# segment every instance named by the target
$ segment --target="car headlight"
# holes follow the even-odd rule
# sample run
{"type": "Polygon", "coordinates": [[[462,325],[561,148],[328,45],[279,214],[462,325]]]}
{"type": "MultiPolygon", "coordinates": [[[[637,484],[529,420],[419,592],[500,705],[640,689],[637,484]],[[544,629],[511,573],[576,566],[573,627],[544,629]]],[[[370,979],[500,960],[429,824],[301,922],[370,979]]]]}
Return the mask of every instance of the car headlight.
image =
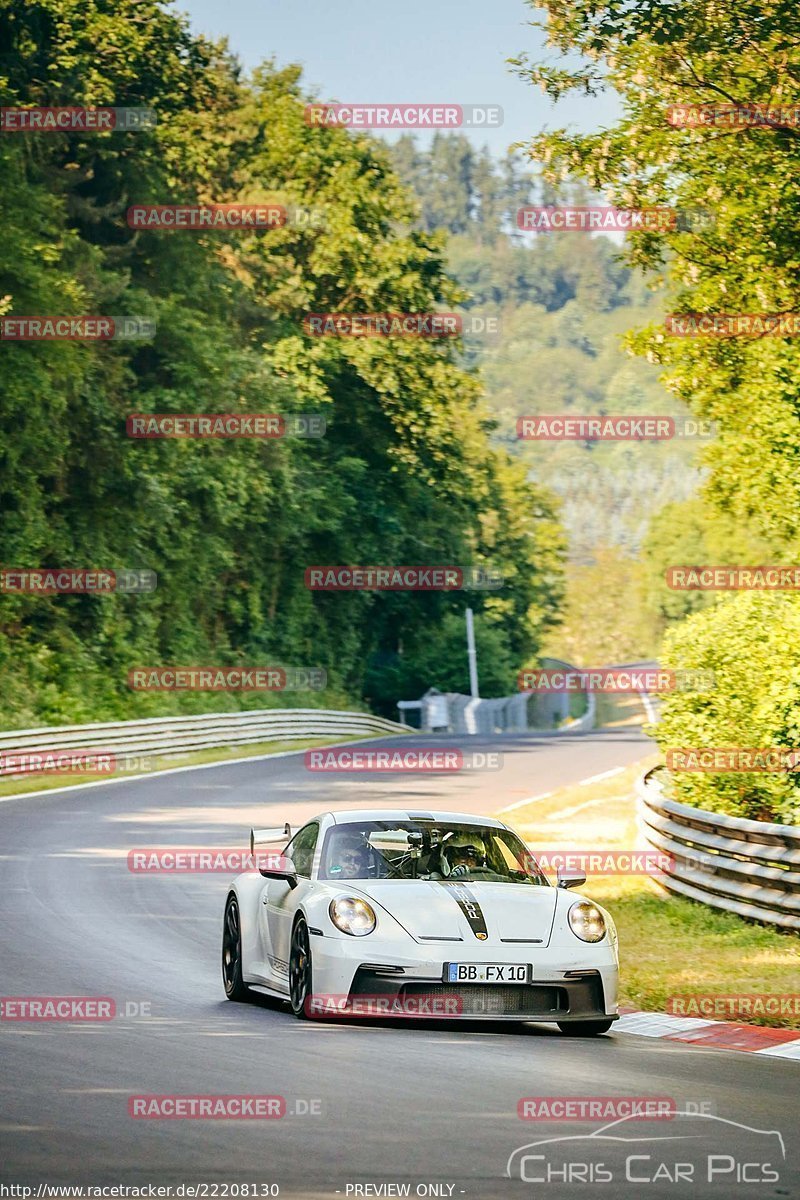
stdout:
{"type": "Polygon", "coordinates": [[[593,943],[601,941],[606,935],[606,922],[600,909],[590,902],[581,901],[572,905],[568,914],[568,920],[573,933],[584,942],[593,943]]]}
{"type": "Polygon", "coordinates": [[[376,915],[371,906],[362,898],[347,897],[334,899],[329,906],[330,915],[334,925],[343,932],[355,936],[364,936],[371,933],[376,925],[376,915]]]}

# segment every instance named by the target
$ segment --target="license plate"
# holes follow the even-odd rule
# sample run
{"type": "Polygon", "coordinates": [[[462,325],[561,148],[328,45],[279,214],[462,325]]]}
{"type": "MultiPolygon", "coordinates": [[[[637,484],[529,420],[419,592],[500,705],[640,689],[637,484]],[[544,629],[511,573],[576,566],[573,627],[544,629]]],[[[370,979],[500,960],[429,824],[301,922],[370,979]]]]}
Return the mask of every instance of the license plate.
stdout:
{"type": "Polygon", "coordinates": [[[528,983],[532,975],[532,964],[468,963],[448,963],[445,972],[445,982],[452,983],[514,984],[528,983]]]}

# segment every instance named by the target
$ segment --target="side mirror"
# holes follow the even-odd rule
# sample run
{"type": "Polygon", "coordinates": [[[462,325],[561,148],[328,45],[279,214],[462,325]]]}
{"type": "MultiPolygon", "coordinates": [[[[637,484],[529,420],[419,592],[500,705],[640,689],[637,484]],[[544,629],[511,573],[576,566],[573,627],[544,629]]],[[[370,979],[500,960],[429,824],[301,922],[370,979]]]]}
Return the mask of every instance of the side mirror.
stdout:
{"type": "Polygon", "coordinates": [[[298,878],[294,863],[288,858],[282,855],[274,855],[274,862],[268,861],[266,866],[259,867],[259,872],[264,878],[283,880],[293,889],[298,886],[298,878]]]}
{"type": "Polygon", "coordinates": [[[586,883],[586,873],[579,873],[563,874],[559,871],[557,874],[557,888],[568,889],[578,887],[586,883]]]}

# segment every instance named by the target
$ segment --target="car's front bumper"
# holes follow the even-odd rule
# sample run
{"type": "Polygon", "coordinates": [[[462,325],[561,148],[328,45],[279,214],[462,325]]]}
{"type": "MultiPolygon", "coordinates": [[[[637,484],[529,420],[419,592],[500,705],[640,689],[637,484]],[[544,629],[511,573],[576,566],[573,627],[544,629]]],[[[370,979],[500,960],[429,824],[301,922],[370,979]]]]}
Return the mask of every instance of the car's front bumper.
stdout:
{"type": "Polygon", "coordinates": [[[362,967],[357,973],[350,991],[350,998],[369,996],[389,996],[396,999],[399,1015],[448,1016],[475,1019],[561,1021],[608,1019],[606,1009],[602,975],[596,969],[555,974],[559,977],[535,980],[528,984],[450,984],[437,980],[415,978],[406,976],[388,978],[362,967]]]}
{"type": "Polygon", "coordinates": [[[341,939],[317,936],[312,938],[313,990],[318,1015],[348,1009],[358,1015],[387,1015],[459,1018],[474,1020],[509,1020],[562,1022],[617,1019],[618,966],[615,949],[607,943],[578,947],[573,955],[543,947],[481,947],[481,953],[471,955],[463,945],[437,945],[437,957],[381,956],[379,949],[365,944],[369,939],[341,939]],[[533,977],[529,984],[451,984],[443,981],[446,961],[470,961],[516,962],[533,959],[533,977]]]}

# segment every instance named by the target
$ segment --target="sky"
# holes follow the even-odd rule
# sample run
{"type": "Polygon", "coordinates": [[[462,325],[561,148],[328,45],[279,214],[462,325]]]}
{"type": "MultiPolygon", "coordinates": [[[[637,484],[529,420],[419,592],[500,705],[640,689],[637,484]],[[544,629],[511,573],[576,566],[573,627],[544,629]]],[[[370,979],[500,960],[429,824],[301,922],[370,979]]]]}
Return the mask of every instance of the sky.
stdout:
{"type": "MultiPolygon", "coordinates": [[[[588,131],[612,124],[619,110],[613,94],[594,98],[570,97],[555,107],[544,94],[512,73],[505,60],[524,51],[538,56],[542,48],[541,35],[528,24],[536,15],[522,0],[407,0],[396,6],[381,0],[257,0],[176,0],[174,7],[188,14],[195,32],[227,37],[231,47],[248,69],[273,56],[279,65],[301,63],[307,88],[325,100],[359,103],[451,103],[502,106],[504,124],[493,130],[463,130],[478,146],[487,145],[499,155],[513,142],[524,141],[543,129],[571,125],[588,131]]],[[[433,135],[421,132],[419,142],[424,145],[433,135]]]]}

